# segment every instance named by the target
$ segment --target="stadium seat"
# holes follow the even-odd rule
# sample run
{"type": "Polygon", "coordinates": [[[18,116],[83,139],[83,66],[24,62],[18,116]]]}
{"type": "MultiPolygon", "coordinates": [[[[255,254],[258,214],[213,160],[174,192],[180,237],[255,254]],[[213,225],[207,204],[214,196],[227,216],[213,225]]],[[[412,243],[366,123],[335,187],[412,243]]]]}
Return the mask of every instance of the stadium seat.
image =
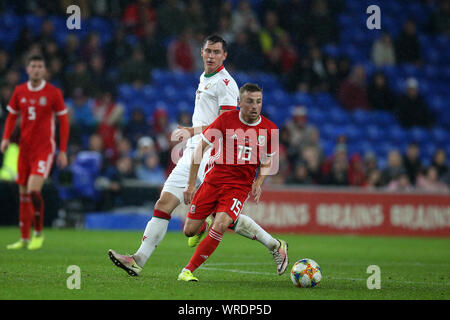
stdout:
{"type": "Polygon", "coordinates": [[[425,143],[430,141],[428,132],[426,129],[419,127],[412,127],[409,131],[409,136],[411,141],[421,144],[425,143]]]}
{"type": "Polygon", "coordinates": [[[76,195],[85,198],[94,199],[98,196],[98,192],[95,187],[95,181],[99,175],[102,163],[102,157],[100,153],[91,151],[82,151],[76,155],[74,162],[71,167],[71,169],[73,176],[73,187],[76,195]]]}

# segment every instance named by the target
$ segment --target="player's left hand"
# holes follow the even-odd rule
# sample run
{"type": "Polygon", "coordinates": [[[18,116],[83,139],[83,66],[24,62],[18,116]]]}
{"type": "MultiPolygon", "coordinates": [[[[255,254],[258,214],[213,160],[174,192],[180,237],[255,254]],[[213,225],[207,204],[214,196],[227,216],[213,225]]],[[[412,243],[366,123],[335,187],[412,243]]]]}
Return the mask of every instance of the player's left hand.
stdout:
{"type": "Polygon", "coordinates": [[[257,203],[258,203],[262,192],[261,185],[259,183],[255,182],[252,185],[252,195],[253,195],[256,202],[257,203]]]}
{"type": "Polygon", "coordinates": [[[65,152],[59,152],[58,156],[57,157],[57,165],[62,169],[63,169],[67,166],[68,162],[67,153],[65,152]]]}
{"type": "Polygon", "coordinates": [[[181,141],[186,140],[192,136],[191,131],[189,131],[193,128],[185,127],[178,125],[176,130],[172,133],[172,141],[181,141]]]}
{"type": "Polygon", "coordinates": [[[194,186],[187,186],[187,187],[183,194],[184,198],[184,203],[187,205],[189,205],[191,202],[196,192],[197,188],[194,186]]]}

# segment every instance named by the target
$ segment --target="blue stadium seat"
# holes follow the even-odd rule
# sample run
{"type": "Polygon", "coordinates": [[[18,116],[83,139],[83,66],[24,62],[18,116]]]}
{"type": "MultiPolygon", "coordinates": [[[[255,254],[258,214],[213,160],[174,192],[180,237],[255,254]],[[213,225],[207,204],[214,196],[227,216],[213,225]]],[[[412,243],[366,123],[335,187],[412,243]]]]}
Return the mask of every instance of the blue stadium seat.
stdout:
{"type": "Polygon", "coordinates": [[[431,129],[431,136],[432,140],[440,144],[450,143],[449,142],[450,136],[449,131],[441,127],[437,126],[435,126],[435,127],[431,129]]]}
{"type": "Polygon", "coordinates": [[[380,127],[376,125],[372,124],[368,126],[367,126],[365,130],[366,130],[366,134],[368,138],[371,142],[382,142],[386,141],[386,132],[384,129],[384,127],[380,127]]]}
{"type": "Polygon", "coordinates": [[[411,141],[421,144],[425,143],[430,141],[430,137],[428,132],[426,129],[419,127],[412,127],[409,131],[409,137],[411,141]]]}
{"type": "Polygon", "coordinates": [[[94,199],[98,196],[98,192],[95,188],[95,181],[99,175],[102,163],[102,158],[101,154],[97,152],[87,151],[82,151],[76,155],[74,162],[71,167],[71,169],[73,176],[73,187],[75,192],[77,196],[87,198],[94,199]]]}
{"type": "Polygon", "coordinates": [[[400,144],[406,141],[408,138],[407,132],[402,127],[398,125],[393,125],[395,126],[388,126],[387,129],[388,133],[387,133],[391,141],[396,144],[400,144]]]}
{"type": "Polygon", "coordinates": [[[293,104],[300,105],[302,105],[306,107],[311,107],[313,104],[313,99],[311,95],[307,93],[298,92],[293,95],[293,100],[292,98],[293,104]]]}
{"type": "Polygon", "coordinates": [[[364,110],[358,110],[360,109],[353,111],[351,115],[351,121],[356,124],[360,126],[365,126],[371,123],[372,121],[372,113],[364,110]]]}

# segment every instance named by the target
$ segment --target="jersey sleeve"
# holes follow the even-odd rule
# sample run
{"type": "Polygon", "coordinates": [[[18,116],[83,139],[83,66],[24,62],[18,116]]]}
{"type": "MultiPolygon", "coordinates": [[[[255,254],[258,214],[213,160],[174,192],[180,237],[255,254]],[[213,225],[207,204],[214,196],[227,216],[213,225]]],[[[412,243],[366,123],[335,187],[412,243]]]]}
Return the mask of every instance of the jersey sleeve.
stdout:
{"type": "Polygon", "coordinates": [[[235,82],[230,79],[223,79],[218,82],[217,88],[218,92],[218,104],[220,110],[237,110],[238,97],[239,91],[235,82]]]}
{"type": "Polygon", "coordinates": [[[62,93],[60,89],[56,88],[55,93],[55,101],[53,106],[54,108],[54,110],[57,116],[61,116],[66,114],[68,113],[68,109],[66,108],[62,93]]]}
{"type": "Polygon", "coordinates": [[[213,122],[200,134],[203,140],[213,147],[213,144],[217,142],[224,134],[224,128],[223,121],[224,115],[219,115],[221,116],[217,117],[215,121],[213,122]]]}
{"type": "Polygon", "coordinates": [[[13,92],[13,93],[7,106],[7,109],[11,114],[18,115],[20,111],[17,99],[17,87],[13,92]]]}

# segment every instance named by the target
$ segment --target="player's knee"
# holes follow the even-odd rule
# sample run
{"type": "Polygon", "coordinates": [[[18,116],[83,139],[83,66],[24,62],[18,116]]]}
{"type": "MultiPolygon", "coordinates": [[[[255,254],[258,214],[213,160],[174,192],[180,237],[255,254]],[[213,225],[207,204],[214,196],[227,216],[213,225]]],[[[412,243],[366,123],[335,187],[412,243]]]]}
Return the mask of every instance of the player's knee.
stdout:
{"type": "Polygon", "coordinates": [[[184,235],[188,237],[192,237],[192,236],[196,235],[196,230],[195,230],[189,226],[185,225],[184,230],[183,228],[184,235]]]}
{"type": "Polygon", "coordinates": [[[41,194],[41,192],[37,191],[31,191],[30,194],[31,200],[34,207],[35,208],[40,208],[42,204],[43,200],[41,194]]]}

